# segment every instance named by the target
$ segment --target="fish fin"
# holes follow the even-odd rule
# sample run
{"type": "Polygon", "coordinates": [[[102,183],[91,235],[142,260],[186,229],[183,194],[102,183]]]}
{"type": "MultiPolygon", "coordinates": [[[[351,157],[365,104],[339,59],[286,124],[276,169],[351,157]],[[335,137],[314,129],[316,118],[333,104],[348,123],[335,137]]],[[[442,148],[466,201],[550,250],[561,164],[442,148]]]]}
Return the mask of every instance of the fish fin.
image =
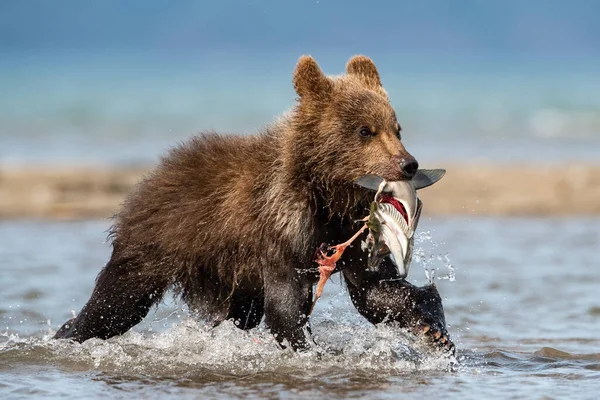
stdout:
{"type": "MultiPolygon", "coordinates": [[[[419,169],[416,174],[412,179],[413,184],[416,190],[428,187],[439,181],[445,175],[446,171],[445,169],[419,169]]],[[[365,188],[376,191],[379,190],[381,183],[385,181],[382,177],[375,175],[369,174],[361,177],[355,180],[354,183],[365,188]]]]}
{"type": "Polygon", "coordinates": [[[445,169],[419,169],[414,177],[413,177],[412,181],[415,188],[417,190],[430,186],[439,181],[445,175],[446,171],[445,169]]]}
{"type": "Polygon", "coordinates": [[[365,175],[355,180],[354,183],[360,186],[364,187],[368,189],[377,191],[378,190],[380,185],[384,180],[384,179],[376,175],[365,175]]]}

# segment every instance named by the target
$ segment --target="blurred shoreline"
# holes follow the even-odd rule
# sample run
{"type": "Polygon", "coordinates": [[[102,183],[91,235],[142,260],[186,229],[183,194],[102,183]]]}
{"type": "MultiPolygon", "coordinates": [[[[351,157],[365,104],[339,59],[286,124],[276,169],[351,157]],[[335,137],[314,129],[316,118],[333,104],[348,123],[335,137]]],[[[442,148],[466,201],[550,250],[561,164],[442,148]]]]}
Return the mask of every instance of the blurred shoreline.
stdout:
{"type": "MultiPolygon", "coordinates": [[[[569,216],[600,215],[600,165],[594,164],[544,165],[540,164],[504,165],[480,163],[476,164],[444,164],[448,172],[441,182],[420,192],[420,196],[425,204],[424,215],[517,216],[569,216]]],[[[135,185],[152,167],[99,167],[23,166],[23,167],[0,167],[0,219],[34,218],[70,220],[108,218],[117,212],[126,195],[133,190],[135,185]]]]}

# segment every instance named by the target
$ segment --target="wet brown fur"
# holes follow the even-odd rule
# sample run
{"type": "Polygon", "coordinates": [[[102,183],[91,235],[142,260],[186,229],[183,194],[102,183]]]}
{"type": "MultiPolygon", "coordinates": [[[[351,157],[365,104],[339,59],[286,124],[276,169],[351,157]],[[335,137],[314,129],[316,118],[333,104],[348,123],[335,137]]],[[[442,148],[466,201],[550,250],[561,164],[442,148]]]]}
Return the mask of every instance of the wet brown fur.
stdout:
{"type": "Polygon", "coordinates": [[[174,283],[180,283],[186,297],[193,297],[195,289],[186,290],[187,282],[192,286],[197,265],[216,274],[229,293],[242,279],[256,282],[263,279],[264,256],[290,251],[289,257],[311,257],[315,250],[314,231],[318,225],[315,220],[319,205],[324,206],[330,214],[365,210],[359,200],[364,193],[352,185],[353,180],[368,173],[381,175],[391,180],[402,179],[397,160],[405,150],[396,135],[398,123],[385,91],[379,84],[379,76],[372,61],[362,56],[357,56],[348,63],[348,71],[365,71],[375,76],[349,75],[332,79],[324,75],[311,57],[301,57],[294,75],[294,84],[301,98],[291,115],[254,136],[219,135],[215,133],[202,134],[175,148],[163,159],[157,169],[140,184],[137,190],[127,201],[112,231],[116,245],[134,249],[150,247],[170,256],[178,267],[172,269],[157,265],[156,271],[146,271],[153,277],[163,276],[174,283]],[[358,135],[358,129],[368,126],[377,136],[365,140],[358,135]],[[370,68],[359,68],[366,63],[370,68]]]}
{"type": "MultiPolygon", "coordinates": [[[[115,324],[121,327],[100,335],[98,328],[78,337],[83,340],[88,336],[111,336],[126,330],[171,287],[175,287],[194,311],[215,324],[232,315],[233,307],[245,306],[252,298],[263,302],[268,324],[277,326],[282,319],[288,323],[299,316],[286,316],[279,305],[270,304],[269,292],[304,284],[300,308],[305,309],[303,297],[307,294],[310,306],[312,287],[318,277],[314,262],[315,250],[321,242],[336,243],[344,241],[353,228],[352,220],[365,215],[368,204],[366,193],[356,188],[351,181],[365,174],[377,174],[389,180],[405,179],[398,162],[403,158],[410,158],[398,137],[399,125],[375,66],[366,56],[355,56],[348,62],[345,76],[326,77],[312,57],[302,56],[293,75],[294,88],[299,96],[297,105],[284,117],[253,136],[222,135],[212,132],[200,134],[172,149],[127,199],[111,231],[114,249],[111,259],[99,276],[94,294],[82,312],[91,321],[98,304],[109,296],[127,299],[127,295],[109,291],[131,290],[129,297],[143,299],[130,308],[115,302],[112,312],[127,313],[138,307],[140,315],[121,322],[115,315],[115,324]],[[367,127],[376,135],[366,138],[359,135],[361,127],[367,127]]],[[[295,336],[284,328],[277,328],[281,336],[295,336]]],[[[83,317],[74,327],[83,332],[83,317]]]]}

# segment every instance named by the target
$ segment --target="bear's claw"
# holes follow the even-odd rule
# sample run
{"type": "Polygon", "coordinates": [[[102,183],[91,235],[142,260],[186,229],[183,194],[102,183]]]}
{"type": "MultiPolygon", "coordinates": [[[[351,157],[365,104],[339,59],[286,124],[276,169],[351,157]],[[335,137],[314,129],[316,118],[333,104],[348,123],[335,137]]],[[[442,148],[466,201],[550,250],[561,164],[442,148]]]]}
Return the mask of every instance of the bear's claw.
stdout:
{"type": "Polygon", "coordinates": [[[438,330],[434,329],[429,325],[424,325],[419,328],[415,329],[415,333],[417,336],[420,334],[428,338],[430,342],[438,345],[441,350],[450,354],[451,355],[455,355],[456,349],[454,343],[450,340],[449,335],[445,334],[438,330]]]}

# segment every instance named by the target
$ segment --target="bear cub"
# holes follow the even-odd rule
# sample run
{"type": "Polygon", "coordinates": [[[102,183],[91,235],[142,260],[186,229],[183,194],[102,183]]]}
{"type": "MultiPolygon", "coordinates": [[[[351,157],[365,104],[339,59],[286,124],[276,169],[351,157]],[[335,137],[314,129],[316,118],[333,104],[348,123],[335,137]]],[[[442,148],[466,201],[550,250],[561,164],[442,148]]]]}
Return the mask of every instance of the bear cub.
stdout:
{"type": "MultiPolygon", "coordinates": [[[[94,337],[105,339],[124,333],[142,320],[168,289],[174,288],[194,313],[214,326],[227,319],[233,319],[242,330],[257,327],[264,315],[266,325],[282,345],[298,349],[308,346],[309,325],[308,316],[312,301],[313,288],[319,277],[314,252],[321,243],[337,244],[345,240],[357,229],[354,222],[368,214],[368,206],[373,194],[353,184],[354,180],[366,174],[376,174],[387,180],[410,180],[418,170],[418,163],[401,142],[401,128],[375,65],[368,57],[358,55],[349,59],[344,76],[326,76],[312,57],[304,56],[299,59],[293,75],[293,85],[298,96],[297,103],[287,115],[253,135],[226,135],[208,132],[197,135],[169,151],[127,198],[110,231],[113,250],[109,261],[98,275],[92,295],[77,317],[65,323],[54,338],[68,338],[81,342],[94,337]]],[[[453,351],[454,347],[448,339],[441,299],[434,285],[417,287],[398,277],[394,266],[386,259],[375,273],[368,270],[360,244],[347,249],[339,265],[353,303],[362,315],[374,324],[384,322],[424,333],[439,344],[453,351]]]]}

